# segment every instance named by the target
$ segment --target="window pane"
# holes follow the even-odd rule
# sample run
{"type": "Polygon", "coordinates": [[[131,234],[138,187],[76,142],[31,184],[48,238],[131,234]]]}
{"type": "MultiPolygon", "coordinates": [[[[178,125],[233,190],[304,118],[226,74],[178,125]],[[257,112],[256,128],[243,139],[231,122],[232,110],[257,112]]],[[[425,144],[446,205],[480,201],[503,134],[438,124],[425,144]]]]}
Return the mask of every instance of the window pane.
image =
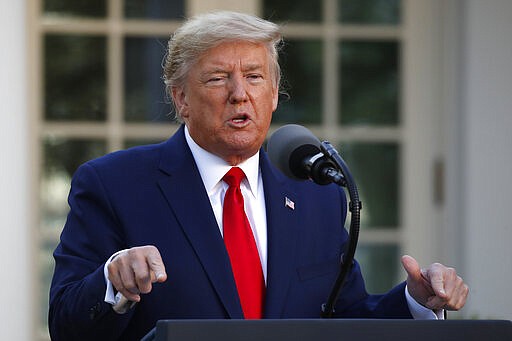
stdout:
{"type": "Polygon", "coordinates": [[[341,146],[338,150],[348,166],[353,176],[357,186],[360,198],[363,204],[361,212],[361,226],[371,228],[396,228],[399,224],[399,148],[397,143],[348,143],[341,146]]]}
{"type": "Polygon", "coordinates": [[[322,107],[322,45],[320,41],[309,41],[288,40],[280,57],[280,62],[283,75],[283,87],[290,97],[281,95],[278,107],[273,117],[273,123],[318,123],[321,121],[322,107]]]}
{"type": "Polygon", "coordinates": [[[165,86],[162,79],[162,63],[166,50],[167,39],[159,38],[126,38],[125,43],[125,118],[129,122],[139,121],[153,121],[169,122],[173,121],[172,107],[165,93],[165,86]]]}
{"type": "Polygon", "coordinates": [[[46,15],[65,16],[99,17],[105,17],[106,13],[106,0],[44,0],[44,12],[46,15]]]}
{"type": "Polygon", "coordinates": [[[42,217],[42,229],[51,230],[59,230],[63,227],[69,208],[67,204],[67,197],[70,186],[71,178],[78,166],[88,160],[105,154],[106,150],[106,146],[104,141],[79,140],[73,140],[62,138],[47,138],[44,142],[44,162],[41,182],[40,185],[42,217]]]}
{"type": "Polygon", "coordinates": [[[362,273],[365,280],[366,288],[368,292],[373,294],[384,293],[388,291],[397,284],[399,255],[399,249],[397,245],[376,245],[378,244],[369,245],[361,244],[358,248],[355,256],[361,266],[362,273]]]}
{"type": "Polygon", "coordinates": [[[400,87],[399,72],[399,44],[395,42],[355,42],[341,42],[340,47],[341,66],[340,73],[341,85],[340,89],[341,107],[341,123],[349,125],[367,124],[372,125],[397,125],[399,121],[399,91],[400,87]]]}
{"type": "Polygon", "coordinates": [[[339,17],[343,23],[360,24],[400,24],[400,12],[401,0],[338,0],[339,17]]]}
{"type": "Polygon", "coordinates": [[[322,10],[321,1],[301,0],[264,0],[264,18],[275,22],[282,21],[294,21],[317,22],[321,21],[322,10]]]}
{"type": "Polygon", "coordinates": [[[45,94],[45,119],[50,120],[83,120],[104,121],[106,116],[106,50],[105,37],[64,35],[48,35],[45,37],[44,70],[45,94]]]}
{"type": "Polygon", "coordinates": [[[171,0],[173,1],[165,0],[125,0],[124,4],[125,14],[126,18],[138,18],[161,19],[181,19],[185,16],[184,11],[184,0],[171,0]]]}

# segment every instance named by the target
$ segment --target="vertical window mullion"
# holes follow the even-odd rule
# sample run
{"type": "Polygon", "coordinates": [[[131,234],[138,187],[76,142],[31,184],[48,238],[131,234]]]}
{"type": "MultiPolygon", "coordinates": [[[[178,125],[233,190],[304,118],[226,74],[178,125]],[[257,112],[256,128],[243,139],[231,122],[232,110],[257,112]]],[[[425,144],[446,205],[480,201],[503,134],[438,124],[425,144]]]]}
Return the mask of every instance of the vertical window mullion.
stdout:
{"type": "Polygon", "coordinates": [[[123,75],[122,71],[124,68],[123,47],[123,0],[109,0],[108,7],[108,15],[107,52],[107,77],[108,81],[107,94],[108,107],[107,116],[107,126],[108,130],[107,139],[107,146],[109,151],[120,150],[123,146],[123,120],[123,75]]]}
{"type": "MultiPolygon", "coordinates": [[[[324,49],[323,76],[324,86],[323,98],[324,106],[324,110],[322,114],[322,124],[325,130],[331,127],[337,127],[337,117],[339,101],[337,94],[338,92],[339,81],[338,76],[337,49],[338,40],[336,32],[338,27],[336,15],[337,11],[337,0],[323,0],[324,31],[323,35],[324,49]]],[[[337,140],[332,143],[340,142],[337,140]]]]}

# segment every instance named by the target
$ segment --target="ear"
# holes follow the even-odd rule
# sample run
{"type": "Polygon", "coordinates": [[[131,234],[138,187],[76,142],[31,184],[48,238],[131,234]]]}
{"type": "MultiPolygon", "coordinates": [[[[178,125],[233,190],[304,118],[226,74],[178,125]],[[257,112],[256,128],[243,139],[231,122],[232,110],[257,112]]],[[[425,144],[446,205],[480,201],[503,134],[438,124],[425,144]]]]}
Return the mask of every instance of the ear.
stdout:
{"type": "Polygon", "coordinates": [[[185,92],[183,88],[175,86],[171,88],[172,98],[179,115],[182,117],[186,117],[187,115],[187,109],[188,105],[185,92]]]}
{"type": "Polygon", "coordinates": [[[279,90],[277,86],[273,88],[272,94],[273,98],[272,97],[273,104],[273,108],[272,112],[273,112],[277,109],[279,96],[279,90]]]}

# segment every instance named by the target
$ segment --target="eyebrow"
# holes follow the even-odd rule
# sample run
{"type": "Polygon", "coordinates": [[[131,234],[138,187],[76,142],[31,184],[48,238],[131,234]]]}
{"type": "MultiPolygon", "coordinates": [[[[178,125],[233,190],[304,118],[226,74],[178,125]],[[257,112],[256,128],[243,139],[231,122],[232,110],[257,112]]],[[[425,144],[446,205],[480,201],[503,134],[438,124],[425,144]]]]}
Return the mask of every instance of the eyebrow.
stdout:
{"type": "Polygon", "coordinates": [[[259,69],[263,69],[263,65],[262,64],[258,64],[254,63],[255,64],[248,64],[243,66],[242,70],[243,72],[252,71],[259,69]]]}
{"type": "MultiPolygon", "coordinates": [[[[209,75],[219,73],[229,73],[229,67],[215,66],[212,67],[212,68],[201,73],[201,76],[209,75]]],[[[252,64],[247,64],[242,67],[242,72],[255,71],[253,70],[263,69],[263,64],[255,63],[250,63],[252,64]]]]}

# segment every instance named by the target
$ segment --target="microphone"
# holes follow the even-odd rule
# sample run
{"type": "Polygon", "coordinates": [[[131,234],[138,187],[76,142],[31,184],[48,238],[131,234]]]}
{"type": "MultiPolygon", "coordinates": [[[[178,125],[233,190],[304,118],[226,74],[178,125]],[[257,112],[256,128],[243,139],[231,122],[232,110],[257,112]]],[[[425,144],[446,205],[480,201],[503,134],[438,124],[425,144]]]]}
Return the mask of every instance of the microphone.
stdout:
{"type": "Polygon", "coordinates": [[[268,140],[267,147],[267,151],[271,162],[275,165],[286,175],[291,178],[302,180],[310,179],[318,184],[325,185],[334,182],[342,181],[343,177],[333,162],[327,158],[322,150],[322,144],[319,139],[315,136],[306,128],[300,125],[294,124],[288,124],[277,129],[268,140]]]}

